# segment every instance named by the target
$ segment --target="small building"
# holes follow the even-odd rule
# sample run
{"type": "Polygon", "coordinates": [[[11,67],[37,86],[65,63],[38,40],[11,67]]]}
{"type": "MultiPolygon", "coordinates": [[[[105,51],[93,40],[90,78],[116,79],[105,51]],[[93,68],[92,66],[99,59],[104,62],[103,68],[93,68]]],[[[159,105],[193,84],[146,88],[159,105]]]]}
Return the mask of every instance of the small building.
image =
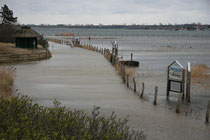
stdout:
{"type": "Polygon", "coordinates": [[[32,49],[37,49],[38,39],[40,39],[43,37],[40,34],[35,31],[30,28],[32,27],[25,26],[23,27],[20,28],[22,29],[17,30],[16,35],[16,46],[17,48],[32,49]]]}

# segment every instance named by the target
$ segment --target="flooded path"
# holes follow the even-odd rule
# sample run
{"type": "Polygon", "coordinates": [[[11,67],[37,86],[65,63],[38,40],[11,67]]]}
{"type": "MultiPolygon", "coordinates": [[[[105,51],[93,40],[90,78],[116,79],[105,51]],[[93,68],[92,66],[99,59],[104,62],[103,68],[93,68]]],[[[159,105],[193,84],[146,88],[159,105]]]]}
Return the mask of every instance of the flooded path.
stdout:
{"type": "Polygon", "coordinates": [[[21,93],[31,96],[33,101],[46,106],[52,106],[52,101],[56,99],[68,107],[73,108],[82,109],[88,112],[92,110],[94,105],[101,107],[101,112],[106,115],[109,115],[114,110],[118,116],[123,118],[129,115],[129,125],[137,129],[144,130],[148,137],[148,139],[159,140],[188,140],[208,140],[210,137],[210,127],[193,119],[180,114],[178,115],[173,112],[158,106],[154,106],[149,102],[138,99],[137,96],[122,83],[122,79],[117,74],[114,68],[102,55],[95,52],[85,50],[77,48],[72,48],[65,46],[50,43],[51,47],[53,45],[52,53],[53,57],[48,60],[34,62],[15,65],[17,69],[15,83],[15,88],[20,90],[21,93]]]}

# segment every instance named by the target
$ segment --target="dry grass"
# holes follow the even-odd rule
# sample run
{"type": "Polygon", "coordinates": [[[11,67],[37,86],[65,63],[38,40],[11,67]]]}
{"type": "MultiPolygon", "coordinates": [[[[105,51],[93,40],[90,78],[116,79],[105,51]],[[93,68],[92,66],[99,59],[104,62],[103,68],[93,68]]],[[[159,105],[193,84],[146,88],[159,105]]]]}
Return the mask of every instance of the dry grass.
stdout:
{"type": "Polygon", "coordinates": [[[51,55],[49,51],[46,55],[46,49],[42,49],[44,48],[40,45],[38,45],[38,49],[34,50],[36,51],[33,50],[18,48],[15,47],[15,44],[9,43],[0,43],[0,64],[9,63],[22,62],[33,61],[46,59],[51,57],[51,55]]]}
{"type": "Polygon", "coordinates": [[[195,83],[199,83],[203,85],[204,87],[209,88],[210,88],[210,76],[209,71],[210,73],[210,68],[204,64],[198,64],[193,66],[192,65],[191,72],[192,82],[195,83]]]}
{"type": "Polygon", "coordinates": [[[82,45],[81,47],[85,49],[93,51],[94,50],[93,47],[85,46],[87,45],[82,45]]]}
{"type": "Polygon", "coordinates": [[[105,52],[104,57],[108,60],[110,60],[110,56],[111,56],[109,52],[105,52]]]}
{"type": "Polygon", "coordinates": [[[14,78],[14,75],[15,69],[11,67],[6,67],[8,68],[3,67],[5,68],[1,68],[0,71],[0,80],[1,78],[0,83],[0,97],[9,98],[12,94],[12,90],[14,78]]]}
{"type": "Polygon", "coordinates": [[[60,44],[61,44],[61,40],[57,39],[49,39],[49,38],[46,40],[53,42],[60,44]]]}
{"type": "Polygon", "coordinates": [[[127,74],[132,77],[134,76],[135,72],[136,71],[134,67],[128,67],[125,69],[126,73],[127,74]]]}
{"type": "MultiPolygon", "coordinates": [[[[20,48],[16,48],[15,45],[16,44],[8,43],[0,43],[0,54],[29,54],[34,52],[33,50],[24,49],[20,48]]],[[[38,49],[44,48],[42,46],[38,45],[38,49]]],[[[42,50],[37,50],[35,51],[37,53],[41,51],[42,50]]]]}

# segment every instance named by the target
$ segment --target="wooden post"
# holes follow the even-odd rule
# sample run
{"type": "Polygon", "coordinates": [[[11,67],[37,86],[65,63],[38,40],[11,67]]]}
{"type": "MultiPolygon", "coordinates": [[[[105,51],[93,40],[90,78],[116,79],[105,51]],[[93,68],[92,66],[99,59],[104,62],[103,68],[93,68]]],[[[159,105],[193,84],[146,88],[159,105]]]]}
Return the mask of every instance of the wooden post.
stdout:
{"type": "Polygon", "coordinates": [[[127,74],[127,86],[129,89],[129,74],[127,74]]]}
{"type": "Polygon", "coordinates": [[[135,93],[136,91],[136,84],[135,77],[133,77],[134,90],[135,93]]]}
{"type": "Polygon", "coordinates": [[[176,109],[176,113],[180,113],[181,105],[182,98],[183,94],[182,96],[183,93],[181,93],[179,94],[178,103],[176,109]]]}
{"type": "Polygon", "coordinates": [[[112,64],[112,54],[110,54],[110,61],[112,64]]]}
{"type": "Polygon", "coordinates": [[[144,82],[142,82],[142,91],[140,97],[141,98],[143,98],[144,92],[144,82]]]}
{"type": "Polygon", "coordinates": [[[153,104],[156,105],[157,105],[157,99],[158,87],[156,85],[155,89],[154,100],[153,104]]]}
{"type": "Polygon", "coordinates": [[[115,55],[118,56],[118,47],[116,47],[116,50],[115,55]]]}
{"type": "Polygon", "coordinates": [[[187,77],[186,90],[186,100],[189,104],[190,102],[190,96],[191,82],[191,71],[190,64],[188,61],[187,72],[187,77]]]}
{"type": "Polygon", "coordinates": [[[210,101],[208,101],[208,103],[206,115],[206,123],[209,123],[209,119],[210,111],[210,101]]]}
{"type": "Polygon", "coordinates": [[[112,57],[112,64],[115,65],[115,56],[113,52],[112,57]]]}
{"type": "Polygon", "coordinates": [[[133,61],[133,53],[131,53],[131,61],[133,61]]]}
{"type": "Polygon", "coordinates": [[[124,67],[122,73],[123,71],[123,83],[127,82],[126,81],[125,79],[126,71],[125,73],[125,69],[124,67]]]}

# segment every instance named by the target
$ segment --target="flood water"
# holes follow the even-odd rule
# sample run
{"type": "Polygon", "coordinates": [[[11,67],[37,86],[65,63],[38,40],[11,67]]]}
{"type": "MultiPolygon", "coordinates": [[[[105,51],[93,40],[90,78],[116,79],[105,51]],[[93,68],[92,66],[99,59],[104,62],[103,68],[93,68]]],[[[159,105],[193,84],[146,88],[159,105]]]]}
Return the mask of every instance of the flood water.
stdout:
{"type": "MultiPolygon", "coordinates": [[[[178,94],[170,93],[170,101],[165,101],[166,83],[166,69],[169,64],[177,59],[185,68],[188,61],[193,65],[198,64],[204,64],[210,67],[210,40],[209,31],[201,32],[186,32],[182,33],[172,32],[151,32],[145,32],[131,31],[127,37],[125,31],[120,31],[117,36],[114,31],[109,31],[98,32],[98,30],[82,32],[81,30],[75,30],[75,34],[81,35],[81,43],[88,44],[104,48],[111,48],[111,40],[117,40],[119,45],[119,54],[125,59],[130,59],[130,53],[134,53],[134,59],[140,62],[140,66],[137,70],[136,75],[138,85],[137,89],[141,90],[141,83],[145,81],[145,94],[146,100],[141,100],[129,89],[122,83],[122,79],[117,74],[115,70],[103,56],[97,53],[77,48],[71,48],[68,46],[50,43],[50,47],[53,57],[48,60],[27,63],[15,65],[17,69],[15,83],[15,88],[20,90],[21,93],[31,96],[34,102],[47,106],[52,106],[52,101],[56,99],[68,107],[73,108],[82,109],[89,113],[92,111],[94,105],[101,107],[101,112],[105,115],[109,115],[113,110],[117,113],[119,117],[125,117],[129,115],[129,124],[133,127],[140,130],[144,130],[149,139],[162,139],[166,140],[171,139],[189,139],[196,140],[200,139],[207,140],[210,138],[210,127],[204,123],[207,102],[210,98],[209,89],[204,87],[198,83],[192,83],[191,104],[182,103],[183,110],[180,114],[176,114],[175,110],[178,94]],[[152,106],[155,86],[158,86],[158,106],[152,106]],[[90,35],[94,37],[90,41],[86,38],[90,35]]],[[[67,32],[69,31],[56,29],[45,35],[55,34],[63,31],[67,32]]]]}
{"type": "Polygon", "coordinates": [[[118,116],[124,118],[129,115],[129,124],[136,129],[143,130],[148,135],[148,139],[165,139],[163,140],[172,139],[189,139],[193,140],[202,139],[207,140],[210,136],[210,127],[192,118],[187,117],[181,113],[180,115],[159,106],[154,106],[149,102],[139,99],[137,95],[136,95],[122,83],[122,79],[117,74],[114,68],[110,64],[101,54],[77,48],[71,48],[68,46],[50,43],[51,49],[53,55],[52,59],[15,65],[13,66],[17,68],[15,82],[15,88],[19,90],[22,94],[28,95],[32,98],[34,102],[47,106],[52,106],[53,99],[56,99],[66,106],[72,109],[76,108],[85,110],[88,114],[92,110],[94,105],[101,107],[101,113],[108,116],[114,110],[118,116]]]}

